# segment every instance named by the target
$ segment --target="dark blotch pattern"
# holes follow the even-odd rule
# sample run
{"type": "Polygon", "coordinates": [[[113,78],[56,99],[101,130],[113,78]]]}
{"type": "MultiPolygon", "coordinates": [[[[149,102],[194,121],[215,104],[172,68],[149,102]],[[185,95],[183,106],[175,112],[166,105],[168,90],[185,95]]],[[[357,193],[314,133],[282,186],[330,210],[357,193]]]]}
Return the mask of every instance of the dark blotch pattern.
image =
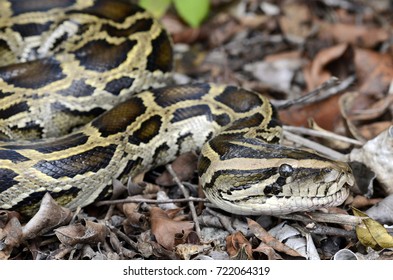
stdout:
{"type": "Polygon", "coordinates": [[[115,68],[122,64],[126,60],[128,52],[138,43],[134,40],[128,40],[118,45],[110,44],[106,40],[100,39],[99,40],[91,41],[79,49],[74,52],[75,56],[80,62],[81,65],[87,69],[98,72],[104,72],[115,68]]]}
{"type": "Polygon", "coordinates": [[[62,177],[67,177],[72,178],[79,174],[84,174],[90,171],[95,172],[106,167],[110,162],[116,149],[116,145],[113,144],[105,147],[99,146],[95,147],[92,149],[79,154],[73,155],[69,157],[57,160],[48,161],[44,160],[40,161],[36,164],[33,167],[39,171],[53,178],[58,179],[62,177]]]}
{"type": "Polygon", "coordinates": [[[130,89],[134,81],[134,79],[129,77],[121,77],[121,78],[114,80],[113,80],[106,84],[105,90],[117,96],[119,95],[121,90],[124,89],[130,89]]]}
{"type": "Polygon", "coordinates": [[[138,145],[141,143],[146,143],[150,142],[153,138],[159,134],[161,125],[162,123],[161,116],[157,115],[154,115],[147,120],[142,123],[139,129],[134,132],[129,138],[129,143],[136,144],[134,145],[138,145]]]}
{"type": "Polygon", "coordinates": [[[9,107],[5,109],[1,109],[0,112],[0,119],[7,119],[11,116],[15,115],[19,113],[27,111],[29,108],[27,102],[21,102],[12,105],[9,107]]]}
{"type": "Polygon", "coordinates": [[[9,160],[13,162],[13,163],[17,163],[22,162],[29,160],[29,159],[15,151],[11,150],[0,150],[0,159],[3,160],[9,160]]]}
{"type": "Polygon", "coordinates": [[[76,0],[42,0],[26,1],[14,0],[10,0],[12,10],[14,11],[13,15],[17,15],[28,12],[41,12],[49,10],[55,8],[63,8],[68,7],[74,4],[75,4],[76,0]]]}
{"type": "Polygon", "coordinates": [[[189,107],[183,108],[179,108],[174,111],[173,116],[170,123],[174,123],[198,116],[206,116],[211,122],[212,118],[209,106],[203,104],[201,105],[197,105],[189,107]]]}
{"type": "MultiPolygon", "coordinates": [[[[118,22],[122,22],[128,17],[130,17],[139,12],[143,12],[144,10],[136,5],[134,5],[126,1],[118,1],[110,0],[112,1],[102,0],[96,0],[94,6],[85,9],[81,12],[88,14],[96,16],[100,18],[104,18],[112,20],[118,22]]],[[[59,1],[61,0],[56,0],[59,1]]]]}
{"type": "Polygon", "coordinates": [[[215,121],[221,126],[225,126],[229,124],[231,120],[228,114],[224,113],[223,113],[219,115],[215,115],[213,116],[215,121]]]}
{"type": "Polygon", "coordinates": [[[18,183],[16,180],[14,180],[15,177],[19,175],[13,171],[9,169],[4,168],[0,168],[0,193],[7,190],[9,188],[18,183]]]}
{"type": "Polygon", "coordinates": [[[152,90],[155,97],[155,102],[159,105],[163,107],[167,107],[178,102],[185,100],[198,100],[208,93],[211,87],[207,84],[195,84],[193,85],[187,85],[172,87],[165,87],[157,89],[152,90]]]}
{"type": "Polygon", "coordinates": [[[106,31],[110,37],[127,37],[130,35],[140,32],[146,32],[150,30],[153,24],[153,20],[151,19],[138,19],[134,24],[129,27],[125,29],[121,29],[117,27],[114,27],[108,24],[103,25],[101,29],[102,31],[106,31]]]}
{"type": "Polygon", "coordinates": [[[37,36],[48,30],[53,22],[49,21],[43,24],[34,23],[20,24],[15,24],[12,26],[12,30],[19,33],[22,37],[35,36],[37,36]]]}
{"type": "Polygon", "coordinates": [[[162,144],[155,149],[154,153],[152,158],[153,158],[152,162],[156,162],[160,155],[161,154],[169,150],[171,148],[165,143],[162,144]]]}
{"type": "Polygon", "coordinates": [[[0,67],[0,78],[7,83],[14,85],[17,87],[32,89],[36,89],[41,88],[56,81],[63,79],[65,76],[62,71],[61,66],[59,62],[53,58],[42,59],[23,63],[0,67]]]}
{"type": "MultiPolygon", "coordinates": [[[[35,150],[39,152],[47,154],[58,151],[62,151],[70,148],[75,147],[82,145],[86,143],[89,137],[82,133],[73,134],[57,139],[50,142],[45,142],[39,141],[27,144],[11,145],[6,145],[2,148],[16,150],[30,149],[35,150]]],[[[1,159],[1,153],[0,156],[1,159]]]]}
{"type": "Polygon", "coordinates": [[[227,130],[240,130],[245,128],[246,127],[250,128],[253,127],[259,127],[263,121],[264,119],[263,115],[259,113],[258,113],[249,117],[236,120],[227,130]]]}
{"type": "Polygon", "coordinates": [[[230,86],[223,91],[224,92],[215,98],[215,99],[221,102],[236,112],[247,112],[254,108],[262,105],[262,101],[256,94],[241,88],[230,86]]]}
{"type": "Polygon", "coordinates": [[[131,99],[118,105],[112,109],[102,115],[93,121],[92,125],[97,128],[104,137],[121,132],[124,132],[129,125],[135,121],[137,117],[141,115],[145,112],[146,108],[144,105],[142,100],[136,97],[131,99]]]}
{"type": "Polygon", "coordinates": [[[147,59],[147,70],[154,72],[155,70],[159,70],[163,72],[169,72],[172,70],[173,52],[171,42],[166,32],[163,30],[157,38],[152,40],[152,46],[153,48],[147,59]]]}
{"type": "Polygon", "coordinates": [[[210,159],[208,157],[200,156],[198,163],[198,172],[199,176],[202,176],[207,170],[210,167],[211,163],[210,159]]]}

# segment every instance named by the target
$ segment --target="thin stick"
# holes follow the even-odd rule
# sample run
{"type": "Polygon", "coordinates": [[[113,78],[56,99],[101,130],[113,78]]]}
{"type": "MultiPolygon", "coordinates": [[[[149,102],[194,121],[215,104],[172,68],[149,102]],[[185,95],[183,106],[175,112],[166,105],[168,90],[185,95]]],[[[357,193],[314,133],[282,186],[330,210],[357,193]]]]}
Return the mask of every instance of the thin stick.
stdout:
{"type": "Polygon", "coordinates": [[[320,131],[307,128],[303,127],[288,126],[284,125],[283,128],[284,130],[298,134],[302,134],[312,136],[328,139],[335,140],[360,146],[364,144],[361,141],[336,134],[332,132],[328,131],[320,131]]]}
{"type": "Polygon", "coordinates": [[[325,155],[332,159],[337,160],[345,160],[345,155],[327,147],[315,142],[302,137],[284,130],[283,134],[286,139],[300,145],[307,147],[325,155]]]}
{"type": "Polygon", "coordinates": [[[100,201],[96,203],[97,206],[101,206],[108,205],[123,203],[136,203],[157,204],[163,204],[174,203],[195,202],[202,202],[206,203],[210,201],[209,200],[202,198],[198,198],[192,197],[190,196],[189,198],[177,199],[168,199],[163,201],[159,201],[154,199],[132,198],[127,198],[123,199],[113,200],[100,201]]]}
{"type": "Polygon", "coordinates": [[[307,104],[317,102],[326,99],[331,96],[332,96],[341,92],[350,86],[355,80],[355,76],[350,76],[344,80],[340,82],[337,77],[333,77],[328,80],[315,89],[302,96],[301,97],[289,100],[271,100],[271,103],[278,109],[285,109],[291,106],[301,104],[307,104]]]}
{"type": "Polygon", "coordinates": [[[301,221],[307,223],[318,222],[333,223],[354,226],[356,226],[362,223],[362,218],[349,215],[341,214],[330,214],[318,212],[309,212],[311,213],[307,213],[307,215],[299,213],[296,213],[284,215],[280,215],[277,217],[284,219],[294,220],[301,221]]]}
{"type": "MultiPolygon", "coordinates": [[[[189,194],[185,187],[181,182],[177,175],[174,171],[171,165],[172,164],[168,164],[167,163],[166,168],[173,178],[173,179],[179,187],[181,190],[185,198],[190,198],[189,194]]],[[[202,238],[201,231],[197,216],[196,210],[194,205],[192,201],[188,201],[188,205],[189,205],[192,217],[195,224],[195,226],[196,232],[199,238],[202,238]]]]}

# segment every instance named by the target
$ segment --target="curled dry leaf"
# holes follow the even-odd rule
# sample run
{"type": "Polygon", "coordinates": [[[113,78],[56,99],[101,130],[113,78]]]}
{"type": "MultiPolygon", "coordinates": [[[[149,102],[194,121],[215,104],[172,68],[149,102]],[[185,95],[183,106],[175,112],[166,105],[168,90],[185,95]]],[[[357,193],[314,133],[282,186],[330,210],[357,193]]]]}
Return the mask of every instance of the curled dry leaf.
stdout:
{"type": "Polygon", "coordinates": [[[169,213],[157,207],[151,207],[150,212],[151,230],[157,241],[163,247],[168,250],[172,250],[174,247],[176,234],[180,233],[186,235],[193,229],[194,225],[192,222],[186,221],[182,221],[174,220],[177,218],[172,214],[177,212],[169,213]]]}
{"type": "MultiPolygon", "coordinates": [[[[189,152],[180,155],[176,159],[171,165],[173,170],[181,182],[182,181],[186,181],[192,178],[196,169],[197,169],[197,164],[198,158],[195,153],[189,152]]],[[[156,184],[163,186],[171,186],[175,184],[172,176],[166,169],[156,180],[156,184]]]]}
{"type": "Polygon", "coordinates": [[[22,227],[19,221],[16,217],[12,217],[7,223],[4,228],[0,229],[0,260],[4,260],[9,258],[13,249],[14,248],[20,245],[20,244],[23,240],[22,227]]]}
{"type": "Polygon", "coordinates": [[[393,248],[393,238],[381,224],[374,220],[370,218],[364,213],[357,209],[353,208],[354,215],[359,217],[363,217],[362,223],[356,226],[356,233],[359,240],[364,246],[370,247],[375,250],[380,250],[386,248],[393,248]]]}
{"type": "Polygon", "coordinates": [[[378,180],[381,185],[386,193],[391,194],[393,193],[393,127],[392,125],[391,127],[383,132],[379,135],[373,139],[369,140],[362,148],[358,149],[353,149],[349,155],[350,161],[356,161],[360,162],[364,164],[368,167],[375,173],[378,180]]]}
{"type": "MultiPolygon", "coordinates": [[[[146,230],[148,227],[148,222],[146,217],[145,214],[138,211],[139,207],[139,203],[125,203],[121,205],[121,209],[124,214],[126,218],[123,222],[123,224],[124,230],[126,234],[132,233],[135,229],[141,230],[146,230]]],[[[134,196],[129,198],[137,199],[140,198],[140,199],[144,199],[144,197],[140,195],[139,195],[134,196]]]]}
{"type": "Polygon", "coordinates": [[[276,251],[282,252],[288,255],[296,257],[301,257],[301,254],[282,243],[271,235],[256,222],[248,218],[247,219],[250,231],[260,240],[267,245],[272,248],[276,251]]]}
{"type": "Polygon", "coordinates": [[[235,232],[234,234],[228,235],[226,239],[226,243],[227,251],[231,259],[242,260],[251,260],[253,259],[252,252],[252,246],[251,244],[245,237],[242,232],[235,232]]]}
{"type": "Polygon", "coordinates": [[[24,239],[31,239],[41,235],[69,222],[72,217],[72,212],[68,209],[57,204],[55,200],[47,193],[43,198],[38,212],[35,214],[23,228],[23,233],[24,239]]]}
{"type": "Polygon", "coordinates": [[[86,220],[83,220],[79,223],[61,227],[55,230],[55,233],[62,244],[69,246],[73,246],[77,244],[88,244],[95,245],[99,243],[103,243],[108,235],[108,230],[105,225],[86,220]]]}
{"type": "Polygon", "coordinates": [[[389,106],[393,101],[393,95],[390,94],[376,102],[372,96],[363,94],[359,92],[347,92],[340,97],[339,102],[340,110],[350,132],[357,139],[362,141],[373,138],[391,125],[391,121],[375,121],[370,124],[371,121],[381,116],[389,110],[389,106]]]}

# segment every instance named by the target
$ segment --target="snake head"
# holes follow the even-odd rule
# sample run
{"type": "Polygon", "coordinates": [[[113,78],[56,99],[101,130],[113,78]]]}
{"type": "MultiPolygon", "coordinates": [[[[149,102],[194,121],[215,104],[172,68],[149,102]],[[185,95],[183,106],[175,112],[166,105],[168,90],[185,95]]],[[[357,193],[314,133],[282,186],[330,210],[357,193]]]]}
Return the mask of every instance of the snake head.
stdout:
{"type": "Polygon", "coordinates": [[[349,194],[349,186],[354,185],[354,178],[348,164],[343,162],[328,159],[314,153],[279,145],[267,145],[254,140],[246,142],[238,142],[236,146],[242,146],[242,156],[232,153],[229,148],[226,153],[222,155],[219,161],[209,163],[206,174],[211,175],[201,177],[206,196],[219,207],[231,213],[245,215],[258,215],[262,214],[279,215],[302,211],[310,211],[322,208],[340,205],[345,201],[349,194]]]}

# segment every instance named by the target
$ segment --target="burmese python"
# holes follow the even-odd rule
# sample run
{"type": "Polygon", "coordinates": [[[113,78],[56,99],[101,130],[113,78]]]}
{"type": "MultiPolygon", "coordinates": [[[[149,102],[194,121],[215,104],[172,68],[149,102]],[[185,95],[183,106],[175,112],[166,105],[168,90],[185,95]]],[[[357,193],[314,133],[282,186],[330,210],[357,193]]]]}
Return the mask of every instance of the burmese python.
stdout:
{"type": "Polygon", "coordinates": [[[171,41],[161,26],[139,7],[117,0],[78,1],[74,0],[38,0],[32,1],[0,0],[0,130],[2,141],[0,145],[0,209],[15,209],[27,215],[34,213],[43,195],[48,192],[61,204],[71,208],[85,206],[102,197],[110,188],[113,178],[131,177],[168,162],[187,151],[201,151],[198,167],[200,182],[208,198],[224,210],[238,214],[280,214],[342,204],[349,192],[347,186],[354,183],[348,164],[329,160],[313,153],[280,146],[281,128],[274,109],[264,96],[238,87],[209,84],[157,87],[162,85],[172,70],[172,56],[171,41]],[[98,115],[84,127],[71,130],[98,115]],[[18,140],[22,138],[32,139],[38,137],[48,138],[41,140],[18,140]],[[146,90],[131,97],[130,94],[146,90]]]}

